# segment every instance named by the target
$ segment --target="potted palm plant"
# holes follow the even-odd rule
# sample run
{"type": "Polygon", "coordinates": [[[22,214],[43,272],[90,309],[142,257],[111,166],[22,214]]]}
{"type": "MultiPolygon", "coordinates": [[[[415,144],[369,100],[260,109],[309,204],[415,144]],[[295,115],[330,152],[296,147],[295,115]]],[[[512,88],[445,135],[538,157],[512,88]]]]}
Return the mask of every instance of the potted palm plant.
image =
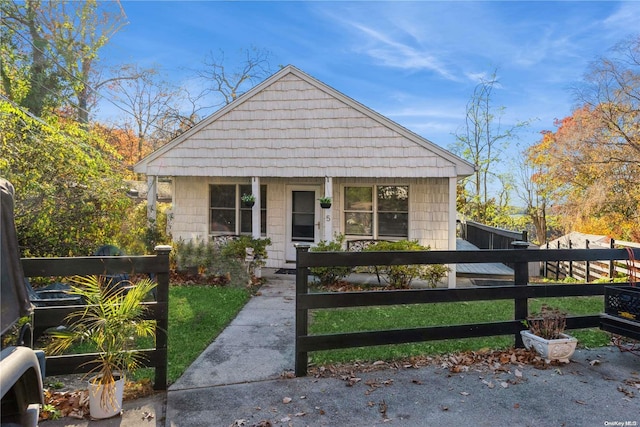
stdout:
{"type": "Polygon", "coordinates": [[[121,413],[125,376],[139,367],[140,355],[130,349],[136,338],[152,336],[155,332],[154,321],[144,320],[145,307],[142,303],[157,284],[149,279],[143,279],[133,284],[127,281],[114,284],[107,283],[102,277],[89,276],[87,277],[76,277],[69,293],[82,297],[87,304],[84,308],[67,316],[68,328],[50,333],[53,339],[47,350],[53,354],[59,354],[75,343],[86,343],[96,351],[94,360],[90,363],[96,365],[89,373],[90,414],[94,418],[107,418],[121,413]]]}
{"type": "Polygon", "coordinates": [[[553,360],[557,360],[564,363],[568,363],[575,350],[577,343],[577,339],[564,333],[566,326],[566,313],[562,312],[558,309],[543,304],[539,313],[534,313],[528,317],[524,324],[530,329],[521,331],[521,336],[524,344],[527,349],[533,349],[544,358],[545,362],[549,363],[553,360]]]}

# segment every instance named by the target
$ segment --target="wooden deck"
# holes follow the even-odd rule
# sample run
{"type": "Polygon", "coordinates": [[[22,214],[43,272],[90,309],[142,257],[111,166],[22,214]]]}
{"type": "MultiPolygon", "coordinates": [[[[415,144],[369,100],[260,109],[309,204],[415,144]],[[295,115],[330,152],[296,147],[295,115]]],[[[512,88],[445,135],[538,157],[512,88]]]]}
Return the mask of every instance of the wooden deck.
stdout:
{"type": "MultiPolygon", "coordinates": [[[[456,265],[456,276],[460,277],[496,279],[512,279],[514,273],[512,268],[500,263],[461,263],[456,265]]],[[[465,240],[458,238],[456,240],[456,250],[479,250],[479,248],[465,240]]]]}

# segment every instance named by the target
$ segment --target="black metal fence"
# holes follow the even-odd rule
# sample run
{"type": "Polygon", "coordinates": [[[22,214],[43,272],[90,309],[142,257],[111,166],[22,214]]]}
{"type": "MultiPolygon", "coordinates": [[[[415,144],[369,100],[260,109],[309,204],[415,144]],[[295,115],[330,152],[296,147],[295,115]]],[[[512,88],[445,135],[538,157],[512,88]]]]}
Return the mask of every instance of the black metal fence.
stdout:
{"type": "Polygon", "coordinates": [[[528,241],[527,231],[519,232],[501,229],[470,221],[465,221],[460,223],[460,236],[480,249],[510,249],[513,241],[528,241]]]}
{"type": "MultiPolygon", "coordinates": [[[[142,353],[144,366],[156,368],[154,386],[157,390],[165,390],[167,386],[167,345],[169,278],[169,254],[172,247],[160,246],[156,248],[156,255],[144,256],[53,258],[25,258],[21,259],[25,276],[29,278],[40,277],[65,277],[79,275],[150,274],[156,279],[157,284],[155,301],[143,303],[148,307],[146,319],[156,321],[155,348],[134,350],[142,353]]],[[[46,356],[46,375],[57,375],[90,372],[94,367],[91,361],[95,359],[95,354],[72,354],[74,355],[46,356]]],[[[83,309],[83,304],[73,306],[56,306],[36,307],[33,322],[36,331],[64,324],[64,320],[70,313],[83,309]]]]}
{"type": "MultiPolygon", "coordinates": [[[[529,262],[566,261],[625,260],[630,256],[626,249],[587,250],[583,249],[562,249],[551,251],[542,250],[512,249],[468,251],[384,252],[309,252],[307,247],[299,247],[297,252],[295,373],[297,377],[307,374],[308,352],[334,349],[448,339],[506,335],[514,334],[515,346],[523,346],[519,331],[525,328],[522,323],[528,315],[528,298],[588,296],[604,295],[604,284],[529,285],[528,266],[529,262]],[[308,293],[309,267],[438,264],[454,264],[459,263],[508,263],[514,265],[514,285],[471,288],[464,288],[321,293],[308,293]],[[322,335],[309,335],[308,328],[309,310],[318,309],[406,304],[428,304],[449,302],[506,299],[515,300],[513,320],[497,322],[392,330],[373,331],[322,335]]],[[[600,327],[600,313],[585,316],[568,316],[567,329],[600,327]]],[[[634,249],[635,258],[640,256],[640,249],[634,249]]]]}

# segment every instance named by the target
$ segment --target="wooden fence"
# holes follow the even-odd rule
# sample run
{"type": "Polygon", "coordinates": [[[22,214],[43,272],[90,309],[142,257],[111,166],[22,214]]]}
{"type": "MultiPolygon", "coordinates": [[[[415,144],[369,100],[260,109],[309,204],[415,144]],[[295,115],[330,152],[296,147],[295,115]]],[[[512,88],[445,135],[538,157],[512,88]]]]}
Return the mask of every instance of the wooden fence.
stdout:
{"type": "MultiPolygon", "coordinates": [[[[628,277],[631,272],[638,274],[640,271],[640,260],[630,262],[629,260],[621,261],[606,259],[591,261],[579,261],[565,260],[547,261],[542,263],[542,276],[554,280],[561,280],[570,277],[580,281],[590,282],[599,279],[607,279],[619,277],[628,277]],[[629,269],[633,269],[630,273],[629,269]]],[[[598,250],[620,248],[618,249],[635,248],[640,248],[640,244],[632,242],[618,241],[611,239],[609,243],[592,242],[585,240],[581,249],[591,249],[598,250]]],[[[580,248],[576,244],[570,240],[562,242],[559,240],[554,244],[547,243],[543,250],[572,249],[580,248]]]]}
{"type": "MultiPolygon", "coordinates": [[[[625,249],[611,249],[589,250],[583,249],[529,250],[521,248],[509,250],[401,252],[309,252],[307,247],[299,247],[297,255],[295,372],[296,376],[305,376],[307,372],[308,352],[333,349],[450,339],[514,334],[515,346],[522,347],[520,330],[524,329],[522,322],[528,315],[528,298],[537,298],[604,295],[604,284],[579,285],[575,284],[533,285],[528,284],[528,262],[567,261],[626,260],[629,255],[625,249]],[[309,267],[438,264],[454,264],[459,263],[509,263],[514,265],[514,285],[471,288],[424,289],[418,290],[308,293],[309,267]],[[497,322],[444,326],[320,335],[308,335],[309,310],[345,307],[378,306],[404,304],[428,304],[449,302],[510,299],[515,301],[513,320],[497,322]]],[[[585,316],[568,316],[567,329],[600,327],[600,313],[585,316]]],[[[640,249],[634,249],[635,257],[640,257],[640,249]]]]}
{"type": "MultiPolygon", "coordinates": [[[[165,390],[167,386],[167,341],[168,319],[169,263],[170,246],[157,246],[155,255],[145,256],[53,258],[21,258],[25,277],[66,277],[78,275],[136,274],[153,274],[157,282],[155,301],[143,303],[148,307],[146,319],[156,321],[155,348],[135,350],[143,354],[143,366],[156,368],[154,386],[157,390],[165,390]]],[[[46,356],[46,375],[57,375],[90,372],[95,366],[90,361],[95,358],[95,354],[73,354],[75,355],[46,356]]],[[[74,306],[58,306],[36,307],[33,321],[35,330],[62,325],[66,316],[85,307],[81,305],[74,306]]]]}

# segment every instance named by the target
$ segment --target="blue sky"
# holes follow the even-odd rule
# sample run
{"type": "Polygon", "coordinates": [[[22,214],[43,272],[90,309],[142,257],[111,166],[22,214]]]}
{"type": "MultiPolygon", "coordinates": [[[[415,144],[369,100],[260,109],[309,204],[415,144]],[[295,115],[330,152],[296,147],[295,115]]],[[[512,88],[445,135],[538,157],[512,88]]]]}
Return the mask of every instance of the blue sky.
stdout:
{"type": "Polygon", "coordinates": [[[271,66],[292,64],[305,72],[426,138],[446,148],[450,147],[464,123],[465,106],[481,76],[489,76],[495,69],[501,86],[494,92],[493,105],[506,108],[502,121],[506,126],[521,120],[534,120],[528,131],[521,133],[519,144],[526,145],[539,141],[539,130],[554,129],[553,120],[569,115],[575,102],[570,88],[580,82],[590,63],[622,39],[640,31],[640,2],[344,2],[340,1],[306,2],[126,1],[122,2],[129,22],[99,54],[106,64],[136,63],[142,66],[159,66],[174,84],[193,84],[191,69],[202,68],[202,61],[208,53],[223,51],[230,60],[241,50],[252,46],[272,52],[271,66]]]}

